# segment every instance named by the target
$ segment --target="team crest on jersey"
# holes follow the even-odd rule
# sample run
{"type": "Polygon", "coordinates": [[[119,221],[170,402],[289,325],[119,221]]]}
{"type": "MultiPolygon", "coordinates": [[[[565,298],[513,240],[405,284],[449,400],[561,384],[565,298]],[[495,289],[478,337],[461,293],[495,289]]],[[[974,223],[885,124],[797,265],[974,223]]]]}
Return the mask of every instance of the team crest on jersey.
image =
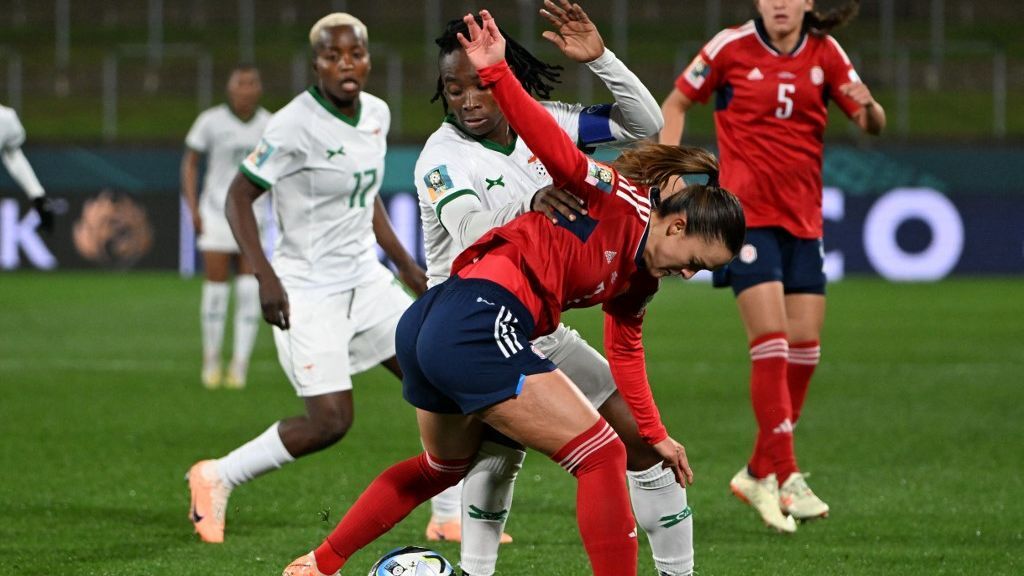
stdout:
{"type": "Polygon", "coordinates": [[[757,260],[757,250],[755,246],[751,244],[746,244],[742,246],[739,256],[740,261],[746,264],[751,264],[757,260]]]}
{"type": "Polygon", "coordinates": [[[436,202],[447,192],[453,188],[452,180],[448,174],[446,165],[441,165],[429,171],[424,177],[424,179],[431,202],[436,202]]]}
{"type": "Polygon", "coordinates": [[[274,145],[269,144],[265,139],[261,139],[259,145],[247,156],[247,161],[258,168],[262,166],[271,155],[275,149],[274,145]]]}
{"type": "Polygon", "coordinates": [[[711,73],[710,66],[699,54],[691,63],[684,73],[686,80],[695,88],[699,89],[704,84],[706,77],[711,73]]]}
{"type": "Polygon", "coordinates": [[[608,166],[592,160],[588,160],[588,171],[585,181],[589,184],[596,187],[606,193],[610,193],[612,189],[612,171],[608,166]]]}
{"type": "Polygon", "coordinates": [[[811,81],[815,86],[821,86],[824,82],[824,72],[822,68],[818,66],[811,67],[810,75],[811,81]]]}

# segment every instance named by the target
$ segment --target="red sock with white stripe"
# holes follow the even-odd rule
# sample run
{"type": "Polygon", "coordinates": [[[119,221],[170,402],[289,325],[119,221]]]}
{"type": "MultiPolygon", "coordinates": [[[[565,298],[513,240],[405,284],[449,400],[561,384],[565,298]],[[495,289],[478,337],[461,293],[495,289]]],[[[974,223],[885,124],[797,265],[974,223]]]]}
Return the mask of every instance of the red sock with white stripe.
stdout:
{"type": "Polygon", "coordinates": [[[794,425],[798,422],[805,399],[810,381],[820,360],[821,352],[820,345],[818,340],[796,343],[789,344],[787,371],[787,380],[792,410],[792,420],[794,425]]]}
{"type": "Polygon", "coordinates": [[[604,419],[599,419],[592,427],[572,440],[550,458],[577,477],[577,520],[581,536],[595,576],[635,576],[637,572],[637,542],[635,521],[631,509],[625,473],[626,461],[625,446],[604,419]]]}
{"type": "Polygon", "coordinates": [[[784,333],[771,333],[760,336],[750,344],[750,354],[752,362],[751,383],[751,398],[759,430],[755,452],[749,463],[750,473],[761,479],[774,471],[780,484],[793,472],[797,471],[792,434],[792,410],[786,375],[788,355],[788,345],[784,333]]]}
{"type": "Polygon", "coordinates": [[[419,505],[462,479],[468,470],[472,459],[443,461],[424,453],[393,465],[376,478],[346,513],[334,530],[314,552],[319,571],[325,574],[332,574],[341,568],[351,555],[388,531],[419,505]]]}

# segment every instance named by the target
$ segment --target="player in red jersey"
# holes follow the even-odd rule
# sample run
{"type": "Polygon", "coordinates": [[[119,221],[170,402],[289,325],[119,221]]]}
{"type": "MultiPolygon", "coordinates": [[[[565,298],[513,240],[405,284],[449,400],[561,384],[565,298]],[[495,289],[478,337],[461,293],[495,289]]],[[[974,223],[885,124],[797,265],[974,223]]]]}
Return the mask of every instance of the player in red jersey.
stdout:
{"type": "Polygon", "coordinates": [[[752,362],[751,393],[759,430],[752,459],[731,481],[732,492],[756,508],[766,523],[782,532],[796,531],[795,520],[827,516],[829,507],[810,490],[798,469],[793,446],[793,428],[799,417],[809,382],[820,356],[819,340],[825,311],[822,229],[822,152],[829,99],[865,132],[878,135],[885,126],[885,113],[858,76],[845,52],[827,32],[856,15],[858,2],[849,3],[823,16],[813,11],[813,0],[754,0],[760,17],[716,35],[677,79],[675,88],[662,105],[665,121],[660,143],[679,143],[687,110],[696,102],[706,102],[714,93],[716,105],[715,118],[722,170],[722,184],[740,196],[748,222],[747,240],[737,260],[715,275],[716,286],[732,285],[747,334],[752,362]]]}
{"type": "Polygon", "coordinates": [[[287,576],[330,574],[341,567],[354,552],[373,541],[432,495],[459,481],[478,450],[484,425],[551,457],[578,479],[577,518],[594,575],[634,576],[637,570],[637,540],[625,479],[625,449],[618,437],[562,372],[530,347],[529,340],[554,330],[563,309],[602,305],[606,313],[605,348],[616,384],[639,425],[640,432],[684,485],[693,480],[683,447],[668,435],[652,397],[646,374],[641,334],[644,309],[665,275],[690,277],[700,269],[719,268],[733,258],[742,243],[745,224],[739,200],[717,185],[717,162],[704,150],[652,144],[623,154],[611,167],[595,162],[579,151],[549,113],[526,93],[504,60],[505,42],[489,13],[481,11],[483,30],[470,14],[465,18],[472,40],[459,39],[513,129],[548,168],[554,184],[578,195],[586,203],[586,214],[552,223],[543,213],[533,212],[489,232],[454,261],[452,278],[428,291],[403,317],[396,338],[405,398],[416,406],[424,453],[385,470],[358,499],[325,542],[284,569],[287,576]],[[662,200],[659,191],[689,173],[709,174],[709,185],[692,185],[662,200]]]}

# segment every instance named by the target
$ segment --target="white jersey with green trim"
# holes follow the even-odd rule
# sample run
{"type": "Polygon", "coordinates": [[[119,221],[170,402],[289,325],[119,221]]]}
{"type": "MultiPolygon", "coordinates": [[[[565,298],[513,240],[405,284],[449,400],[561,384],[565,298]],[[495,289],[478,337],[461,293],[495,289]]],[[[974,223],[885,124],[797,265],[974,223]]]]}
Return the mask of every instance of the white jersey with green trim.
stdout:
{"type": "MultiPolygon", "coordinates": [[[[200,114],[187,134],[185,142],[187,147],[206,156],[206,167],[200,202],[208,210],[216,214],[223,214],[228,189],[242,161],[257,145],[271,115],[265,108],[258,108],[248,121],[244,121],[237,116],[226,103],[208,109],[200,114]]],[[[261,198],[260,206],[267,202],[261,198]]],[[[262,214],[263,210],[257,208],[257,213],[262,214]]]]}
{"type": "Polygon", "coordinates": [[[15,150],[22,146],[26,138],[26,134],[15,110],[6,106],[0,105],[0,151],[15,150]]]}
{"type": "Polygon", "coordinates": [[[273,257],[273,267],[287,288],[342,290],[354,288],[380,270],[377,260],[372,222],[374,205],[383,176],[387,134],[390,126],[390,110],[384,101],[366,92],[361,93],[359,110],[354,118],[343,114],[315,88],[310,88],[272,116],[259,144],[241,165],[241,172],[261,188],[270,189],[280,229],[273,257]]]}

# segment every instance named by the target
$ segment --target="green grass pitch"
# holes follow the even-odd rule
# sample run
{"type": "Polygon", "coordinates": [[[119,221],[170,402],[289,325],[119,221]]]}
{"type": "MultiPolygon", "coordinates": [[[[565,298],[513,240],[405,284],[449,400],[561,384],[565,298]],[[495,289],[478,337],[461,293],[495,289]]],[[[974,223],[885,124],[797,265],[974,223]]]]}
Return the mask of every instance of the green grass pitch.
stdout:
{"type": "MultiPolygon", "coordinates": [[[[700,576],[743,574],[1021,574],[1024,565],[1024,279],[993,279],[902,285],[859,279],[831,285],[822,357],[797,434],[798,455],[816,490],[833,508],[830,519],[803,525],[795,536],[770,534],[728,491],[727,482],[748,456],[755,428],[749,405],[745,340],[730,293],[669,281],[651,307],[646,328],[649,372],[669,431],[686,445],[697,482],[688,493],[695,514],[697,566],[700,576]]],[[[277,575],[288,561],[319,543],[366,484],[384,467],[419,450],[412,409],[401,400],[399,384],[381,369],[356,377],[357,425],[340,444],[238,489],[230,499],[227,544],[216,546],[198,543],[187,520],[188,494],[182,475],[196,459],[221,455],[302,408],[278,367],[269,330],[262,328],[246,391],[206,391],[200,387],[199,283],[168,274],[14,274],[0,279],[0,574],[150,575],[277,575]]],[[[508,528],[516,542],[501,551],[499,574],[578,575],[588,571],[574,521],[574,481],[554,464],[534,452],[521,475],[508,528]]],[[[423,507],[351,561],[347,574],[362,575],[379,554],[394,546],[422,543],[428,511],[423,507]]],[[[598,344],[601,337],[598,311],[569,313],[568,320],[598,344]]],[[[640,574],[654,574],[647,543],[641,539],[640,574]]],[[[457,560],[457,546],[442,543],[439,551],[457,560]]]]}

